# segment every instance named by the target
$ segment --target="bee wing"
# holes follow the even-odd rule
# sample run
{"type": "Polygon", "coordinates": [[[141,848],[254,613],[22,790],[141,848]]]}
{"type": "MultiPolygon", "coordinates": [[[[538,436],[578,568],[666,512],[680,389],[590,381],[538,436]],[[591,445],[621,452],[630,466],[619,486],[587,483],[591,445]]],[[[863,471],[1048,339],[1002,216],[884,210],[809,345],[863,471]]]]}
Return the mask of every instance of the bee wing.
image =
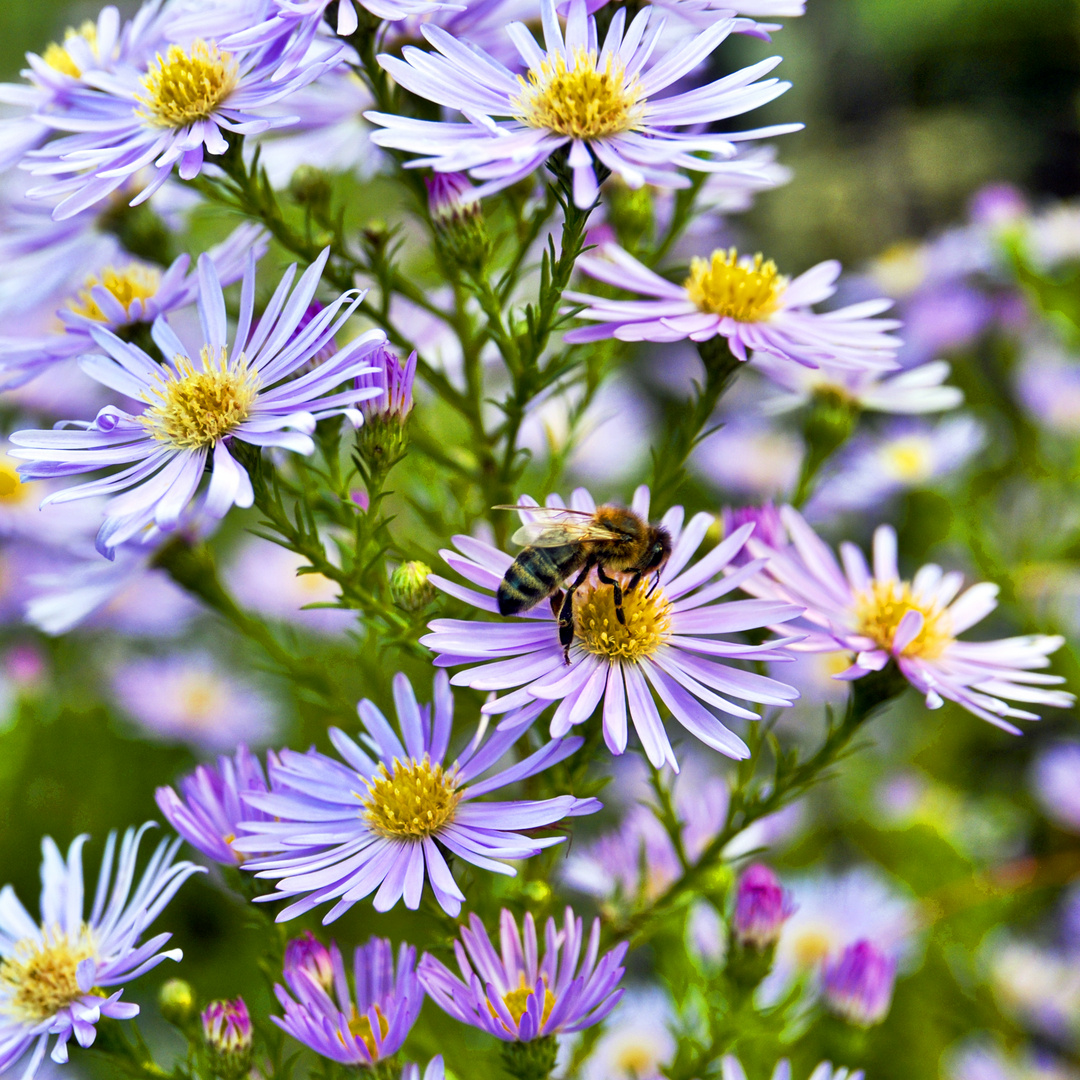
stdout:
{"type": "Polygon", "coordinates": [[[550,507],[520,506],[507,508],[527,511],[533,519],[522,525],[511,538],[513,542],[522,546],[553,547],[575,544],[584,540],[607,540],[622,539],[620,534],[604,525],[596,522],[593,513],[550,507]]]}

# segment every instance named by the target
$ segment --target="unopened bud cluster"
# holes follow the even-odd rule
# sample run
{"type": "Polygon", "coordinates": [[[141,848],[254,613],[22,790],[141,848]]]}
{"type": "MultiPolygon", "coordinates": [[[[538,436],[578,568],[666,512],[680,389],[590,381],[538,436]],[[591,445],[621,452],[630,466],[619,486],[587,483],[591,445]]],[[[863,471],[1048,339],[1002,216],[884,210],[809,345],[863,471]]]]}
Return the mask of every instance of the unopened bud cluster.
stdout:
{"type": "Polygon", "coordinates": [[[372,356],[371,365],[375,371],[357,378],[358,387],[377,387],[382,393],[361,403],[364,422],[357,436],[358,449],[369,466],[378,469],[393,463],[404,451],[406,444],[405,426],[413,406],[413,385],[416,371],[417,357],[415,351],[403,362],[391,349],[383,347],[372,356]]]}
{"type": "Polygon", "coordinates": [[[225,1080],[236,1080],[250,1070],[252,1054],[253,1029],[247,1006],[241,997],[232,1001],[222,1000],[212,1002],[202,1011],[201,1018],[204,1041],[213,1074],[225,1080]]]}
{"type": "Polygon", "coordinates": [[[394,605],[407,612],[415,612],[423,609],[433,602],[436,596],[435,587],[428,580],[432,572],[430,567],[419,561],[413,560],[399,565],[393,572],[390,579],[390,587],[394,605]]]}
{"type": "Polygon", "coordinates": [[[428,195],[428,210],[437,230],[438,243],[449,260],[471,270],[480,270],[490,254],[490,243],[479,200],[473,196],[473,185],[463,173],[435,173],[425,179],[428,195]]]}

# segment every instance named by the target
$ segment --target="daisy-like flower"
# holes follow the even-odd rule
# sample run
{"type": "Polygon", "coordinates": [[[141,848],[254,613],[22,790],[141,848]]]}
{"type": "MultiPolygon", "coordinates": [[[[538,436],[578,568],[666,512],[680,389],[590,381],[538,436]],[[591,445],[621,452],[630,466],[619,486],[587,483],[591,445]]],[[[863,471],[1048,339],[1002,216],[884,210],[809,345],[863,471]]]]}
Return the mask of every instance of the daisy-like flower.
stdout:
{"type": "Polygon", "coordinates": [[[187,45],[173,44],[141,67],[133,64],[84,76],[89,86],[72,90],[61,107],[41,116],[42,122],[63,135],[26,155],[21,165],[37,176],[60,177],[32,189],[29,195],[56,203],[54,215],[60,221],[90,207],[136,177],[142,168],[152,167],[151,178],[130,203],[141,203],[166,182],[176,167],[182,179],[194,179],[203,169],[206,154],[221,156],[229,148],[228,136],[248,135],[290,126],[296,119],[271,108],[297,89],[311,83],[338,64],[342,50],[336,48],[311,56],[285,79],[273,80],[278,64],[275,52],[259,49],[232,52],[198,38],[187,45]]]}
{"type": "Polygon", "coordinates": [[[370,1069],[398,1051],[419,1015],[425,994],[417,978],[415,948],[402,943],[395,966],[391,942],[374,937],[366,945],[357,947],[353,958],[353,994],[340,951],[334,942],[328,950],[329,963],[325,971],[315,968],[297,953],[287,954],[283,975],[288,988],[277,985],[274,990],[285,1012],[284,1018],[272,1017],[273,1021],[286,1032],[321,1055],[341,1063],[370,1069]]]}
{"type": "MultiPolygon", "coordinates": [[[[98,351],[90,331],[104,326],[115,333],[139,323],[151,324],[158,316],[193,304],[198,294],[198,274],[188,271],[190,257],[183,253],[165,271],[130,256],[114,258],[87,275],[81,286],[55,314],[61,325],[57,334],[0,337],[0,390],[19,386],[59,362],[98,351]]],[[[241,278],[250,252],[260,259],[268,248],[268,234],[260,225],[246,224],[237,228],[226,240],[207,252],[223,285],[229,285],[241,278]]]]}
{"type": "Polygon", "coordinates": [[[505,1042],[528,1042],[554,1034],[578,1032],[603,1021],[623,996],[619,984],[625,969],[620,965],[628,947],[624,942],[598,960],[601,922],[594,920],[587,944],[583,936],[583,921],[567,906],[561,930],[550,917],[545,928],[545,954],[540,958],[537,929],[531,912],[524,917],[524,939],[511,912],[503,908],[500,918],[500,951],[496,951],[481,920],[473,913],[454,948],[461,979],[428,953],[422,957],[418,971],[420,981],[433,1000],[450,1015],[505,1042]]]}
{"type": "Polygon", "coordinates": [[[344,763],[317,753],[300,754],[285,749],[270,767],[271,793],[247,793],[244,801],[270,819],[243,821],[233,848],[249,858],[243,868],[277,881],[277,892],[262,900],[302,896],[279,913],[278,922],[293,918],[328,900],[338,900],[323,920],[327,924],[374,891],[374,909],[387,911],[403,899],[409,910],[418,909],[426,879],[443,909],[456,917],[465,898],[448,867],[444,851],[473,866],[513,876],[517,871],[499,861],[529,858],[566,837],[535,838],[518,831],[550,826],[565,818],[594,812],[601,807],[597,800],[563,796],[543,801],[485,802],[480,797],[534,775],[571,755],[581,746],[581,738],[554,741],[508,768],[481,780],[519,738],[521,727],[473,740],[457,758],[447,763],[454,702],[445,673],[437,673],[433,706],[419,707],[408,679],[399,673],[394,680],[394,695],[402,739],[371,700],[362,701],[358,709],[372,756],[338,728],[329,734],[344,763]]]}
{"type": "Polygon", "coordinates": [[[512,23],[506,28],[528,71],[519,77],[488,54],[431,25],[421,29],[436,54],[407,46],[401,59],[383,54],[378,60],[399,84],[421,97],[462,112],[467,123],[430,122],[372,111],[366,117],[386,129],[371,135],[376,144],[423,155],[409,165],[451,172],[466,171],[484,183],[475,191],[478,198],[517,182],[565,146],[573,176],[573,199],[579,208],[591,207],[599,192],[598,168],[620,175],[630,186],[686,187],[689,182],[679,170],[721,171],[741,142],[799,129],[797,124],[720,135],[700,132],[699,126],[747,112],[776,98],[791,85],[774,79],[759,80],[780,62],[777,56],[686,93],[656,96],[692,71],[736,28],[734,19],[721,19],[662,60],[648,64],[665,20],[647,6],[627,28],[625,8],[615,12],[601,48],[594,19],[586,14],[585,0],[572,0],[565,36],[560,28],[554,0],[540,0],[545,44],[543,50],[523,23],[512,23]],[[689,132],[675,130],[686,125],[699,129],[689,132]]]}
{"type": "MultiPolygon", "coordinates": [[[[810,1074],[809,1080],[863,1080],[864,1074],[862,1070],[851,1070],[834,1067],[829,1061],[821,1061],[810,1074]]],[[[747,1080],[746,1072],[738,1059],[730,1054],[721,1059],[721,1080],[747,1080]]],[[[789,1061],[782,1058],[775,1066],[771,1075],[771,1080],[791,1080],[792,1072],[789,1061]]]]}
{"type": "Polygon", "coordinates": [[[1039,715],[1009,706],[1004,699],[1067,709],[1075,699],[1071,693],[1046,688],[1064,682],[1061,677],[1033,671],[1049,666],[1048,656],[1064,644],[1062,636],[1032,635],[982,642],[959,641],[956,637],[988,615],[997,605],[998,586],[990,583],[975,584],[961,594],[963,575],[928,563],[909,581],[899,578],[895,530],[882,524],[874,534],[872,572],[859,548],[847,542],[840,546],[843,570],[832,552],[793,508],[780,510],[792,543],[781,548],[749,545],[752,553],[770,557],[764,573],[744,586],[755,594],[805,605],[809,636],[791,647],[799,651],[855,653],[854,662],[835,678],[853,680],[894,663],[903,675],[925,697],[927,708],[936,709],[948,698],[982,719],[1017,735],[1021,731],[1006,718],[1037,720],[1039,715]]]}
{"type": "Polygon", "coordinates": [[[833,368],[823,361],[815,368],[793,365],[773,353],[756,353],[751,360],[751,369],[759,371],[784,391],[765,404],[765,410],[774,416],[802,407],[815,397],[828,397],[860,409],[895,414],[916,414],[945,411],[959,407],[964,402],[961,389],[944,384],[950,373],[950,365],[944,361],[934,361],[887,376],[880,372],[833,368]]]}
{"type": "Polygon", "coordinates": [[[181,950],[160,951],[172,935],[163,932],[140,944],[141,932],[157,918],[186,879],[204,869],[188,862],[172,862],[180,840],[161,841],[133,892],[139,844],[150,822],[137,831],[130,829],[123,836],[113,878],[116,833],[108,837],[90,915],[84,914],[82,852],[87,836],[75,838],[65,859],[50,837],[42,841],[42,884],[40,924],[29,915],[9,885],[0,890],[0,1074],[4,1074],[28,1054],[21,1077],[31,1080],[37,1070],[54,1035],[51,1059],[59,1064],[68,1061],[68,1042],[73,1035],[82,1048],[92,1045],[100,1018],[130,1019],[139,1013],[139,1005],[120,1001],[124,985],[168,959],[181,960],[181,950]]]}
{"type": "Polygon", "coordinates": [[[260,761],[241,743],[234,756],[220,756],[216,765],[201,765],[179,781],[180,794],[170,786],[158,787],[155,798],[159,809],[178,834],[199,851],[216,862],[226,865],[239,865],[244,859],[233,847],[240,821],[263,817],[260,812],[244,804],[243,797],[246,792],[267,792],[268,786],[260,761]]]}
{"type": "MultiPolygon", "coordinates": [[[[670,535],[673,550],[655,582],[623,594],[624,623],[617,619],[613,585],[601,583],[594,568],[573,598],[575,636],[566,662],[555,615],[546,601],[521,615],[524,621],[482,623],[451,619],[434,620],[422,642],[438,654],[437,666],[471,665],[454,675],[453,683],[483,690],[521,689],[482,706],[486,713],[501,713],[534,702],[560,701],[550,725],[553,738],[586,721],[603,702],[603,733],[610,751],[618,756],[627,749],[628,715],[651,762],[659,769],[665,762],[679,769],[653,692],[681,725],[712,748],[737,759],[749,756],[747,745],[706,706],[742,719],[757,720],[758,714],[729,700],[733,698],[782,707],[797,699],[799,693],[788,685],[730,665],[731,660],[785,660],[787,638],[753,645],[720,637],[793,619],[803,611],[799,605],[748,600],[715,603],[762,569],[763,561],[755,560],[726,577],[721,574],[740,552],[754,528],[749,524],[724,540],[698,562],[686,568],[715,519],[700,513],[684,526],[681,506],[668,511],[661,524],[670,535]]],[[[498,612],[495,591],[514,558],[475,537],[455,536],[456,551],[441,552],[449,565],[484,593],[432,575],[429,580],[444,591],[485,611],[498,612]]],[[[571,497],[571,512],[594,513],[596,504],[588,492],[578,488],[571,497]]],[[[649,518],[649,490],[643,486],[636,491],[631,509],[642,519],[649,518]]],[[[548,507],[564,507],[560,497],[548,496],[548,507]]]]}
{"type": "Polygon", "coordinates": [[[577,315],[598,325],[569,331],[563,339],[572,344],[611,338],[627,341],[671,342],[685,340],[704,342],[721,335],[741,362],[753,351],[814,368],[824,363],[835,369],[874,372],[897,368],[895,354],[902,342],[889,332],[901,326],[897,320],[876,318],[893,305],[888,299],[866,301],[821,314],[811,308],[834,294],[841,267],[836,261],[823,262],[791,281],[781,275],[775,263],[760,256],[740,257],[734,249],[714,251],[708,259],[693,258],[688,276],[680,286],[657,275],[616,244],[605,244],[598,254],[581,257],[576,265],[596,280],[649,297],[641,300],[614,300],[587,293],[566,292],[567,299],[587,306],[577,315]]]}
{"type": "Polygon", "coordinates": [[[64,476],[96,471],[111,465],[126,465],[120,472],[52,494],[48,502],[110,494],[96,546],[105,555],[153,523],[166,531],[175,528],[196,494],[207,466],[213,464],[201,511],[211,520],[223,517],[231,505],[252,506],[253,492],[248,474],[229,452],[233,441],[309,454],[315,450],[311,435],[318,420],[345,413],[358,426],[362,418],[353,406],[380,391],[370,387],[328,392],[368,372],[367,357],[386,340],[382,331],[371,331],[355,339],[314,370],[297,377],[297,372],[334,337],[361,301],[362,293],[345,293],[296,332],[317,287],[328,250],[303,275],[290,295],[296,267],[288,269],[260,321],[254,326],[255,262],[251,255],[244,275],[239,322],[229,348],[224,297],[213,263],[204,253],[199,260],[199,309],[203,344],[190,352],[162,316],[154,321],[151,336],[167,361],[164,365],[104,328],[90,328],[91,338],[106,355],[85,356],[79,363],[94,379],[146,405],[137,415],[109,405],[92,422],[72,422],[68,430],[14,432],[12,456],[30,462],[19,469],[24,479],[64,476]]]}

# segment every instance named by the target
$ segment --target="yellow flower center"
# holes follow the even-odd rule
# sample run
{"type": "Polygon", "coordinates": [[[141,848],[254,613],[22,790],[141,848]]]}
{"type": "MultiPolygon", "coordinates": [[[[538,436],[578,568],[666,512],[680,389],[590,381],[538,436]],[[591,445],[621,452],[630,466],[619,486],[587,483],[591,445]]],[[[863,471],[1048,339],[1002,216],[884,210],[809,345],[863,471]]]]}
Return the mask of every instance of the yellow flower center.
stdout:
{"type": "Polygon", "coordinates": [[[373,829],[387,837],[414,839],[427,837],[437,832],[443,825],[452,820],[461,797],[454,772],[446,772],[440,764],[433,764],[426,754],[421,761],[410,759],[406,761],[394,760],[392,774],[383,763],[378,772],[370,781],[366,780],[367,794],[360,797],[364,810],[364,816],[373,829]]]}
{"type": "Polygon", "coordinates": [[[883,448],[881,452],[884,466],[896,479],[908,483],[916,483],[928,479],[933,471],[933,447],[931,441],[924,436],[913,435],[897,439],[883,448]]]}
{"type": "Polygon", "coordinates": [[[756,322],[765,320],[777,310],[788,280],[779,273],[773,260],[765,261],[760,253],[751,260],[739,258],[735,248],[726,252],[715,250],[709,259],[694,258],[691,263],[691,273],[684,283],[689,298],[701,311],[735,319],[741,322],[756,322]]]}
{"type": "Polygon", "coordinates": [[[157,126],[178,128],[209,118],[236,86],[238,75],[238,67],[231,54],[197,39],[188,53],[178,45],[171,45],[164,57],[159,53],[141,82],[146,94],[137,98],[144,107],[138,114],[157,126]]]}
{"type": "Polygon", "coordinates": [[[671,630],[671,605],[659,588],[650,595],[648,586],[643,583],[632,592],[623,592],[623,611],[625,623],[620,622],[617,617],[612,586],[599,584],[584,586],[574,597],[575,638],[588,652],[614,660],[636,662],[655,653],[667,639],[671,630]]]}
{"type": "MultiPolygon", "coordinates": [[[[367,1014],[360,1015],[353,1003],[351,1016],[348,1026],[350,1034],[361,1039],[373,1059],[378,1055],[377,1045],[372,1025],[367,1014]]],[[[389,1023],[379,1005],[374,1006],[380,1031],[379,1040],[384,1040],[389,1030],[389,1023]]]]}
{"type": "MultiPolygon", "coordinates": [[[[527,984],[523,972],[519,975],[520,983],[519,987],[506,993],[501,1000],[516,1023],[520,1023],[521,1018],[527,1011],[529,998],[534,996],[534,988],[527,984]]],[[[541,1024],[547,1021],[556,1003],[556,999],[544,980],[544,1004],[541,1019],[541,1024]]],[[[489,999],[487,1004],[493,1018],[499,1019],[499,1014],[489,999]]]]}
{"type": "Polygon", "coordinates": [[[249,369],[243,356],[235,366],[229,367],[226,349],[222,348],[216,361],[209,346],[204,346],[201,353],[202,367],[198,369],[188,357],[178,356],[174,361],[177,371],[163,367],[159,385],[151,391],[157,402],[146,399],[150,406],[140,420],[154,438],[182,449],[199,449],[213,446],[245,420],[258,393],[259,383],[257,375],[249,369]]]}
{"type": "Polygon", "coordinates": [[[656,1047],[645,1043],[629,1042],[618,1050],[614,1058],[614,1064],[619,1073],[643,1080],[654,1075],[659,1065],[656,1047]]]}
{"type": "Polygon", "coordinates": [[[25,1023],[37,1023],[54,1016],[62,1009],[81,997],[83,993],[78,987],[76,975],[78,963],[95,955],[95,945],[91,931],[84,925],[76,936],[70,938],[57,927],[42,930],[42,940],[25,939],[17,944],[12,954],[0,962],[0,1014],[25,1023]]]}
{"type": "Polygon", "coordinates": [[[82,73],[67,49],[67,44],[79,37],[83,38],[96,53],[97,43],[97,25],[92,21],[86,20],[79,29],[68,27],[64,37],[64,45],[54,42],[48,45],[42,57],[47,64],[56,70],[73,78],[80,78],[82,73]]]}
{"type": "Polygon", "coordinates": [[[897,628],[904,616],[911,610],[922,612],[924,623],[922,630],[902,651],[902,655],[910,657],[938,658],[953,639],[950,630],[948,614],[935,605],[917,602],[908,582],[883,582],[873,581],[869,590],[856,597],[856,628],[858,633],[870,638],[882,649],[891,651],[897,628]]]}
{"type": "Polygon", "coordinates": [[[67,302],[70,309],[77,314],[101,322],[110,322],[93,298],[91,290],[101,284],[128,312],[135,299],[144,300],[155,295],[160,287],[161,273],[155,268],[134,263],[120,271],[110,266],[103,270],[100,276],[94,275],[89,276],[75,298],[67,302]]]}
{"type": "Polygon", "coordinates": [[[797,965],[804,969],[812,967],[823,961],[828,955],[832,949],[833,943],[831,935],[820,929],[808,929],[797,938],[794,943],[794,955],[797,965]]]}
{"type": "Polygon", "coordinates": [[[15,465],[8,459],[0,457],[0,503],[13,504],[19,504],[26,500],[29,495],[31,484],[23,482],[20,478],[15,465]]]}
{"type": "Polygon", "coordinates": [[[586,139],[600,138],[633,129],[641,123],[644,110],[640,101],[641,93],[636,76],[627,80],[624,66],[610,55],[603,69],[599,69],[597,53],[580,49],[574,52],[572,68],[568,66],[566,57],[560,54],[545,59],[539,69],[530,69],[527,79],[518,75],[522,90],[515,102],[518,118],[529,126],[547,129],[563,135],[586,139]]]}

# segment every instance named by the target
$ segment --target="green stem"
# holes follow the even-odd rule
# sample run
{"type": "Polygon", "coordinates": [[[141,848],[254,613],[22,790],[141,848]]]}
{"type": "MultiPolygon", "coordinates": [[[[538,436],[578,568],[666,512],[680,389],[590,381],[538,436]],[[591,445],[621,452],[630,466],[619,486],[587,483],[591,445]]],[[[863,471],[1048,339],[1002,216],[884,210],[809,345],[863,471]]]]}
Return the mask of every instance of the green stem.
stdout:
{"type": "Polygon", "coordinates": [[[860,410],[857,404],[851,399],[836,393],[816,393],[804,418],[803,427],[805,450],[797,486],[790,502],[797,508],[801,508],[812,494],[817,479],[822,468],[849,440],[858,422],[860,410]]]}
{"type": "Polygon", "coordinates": [[[709,424],[719,402],[731,385],[740,369],[741,363],[728,348],[724,339],[717,337],[697,345],[705,370],[704,383],[695,383],[694,395],[679,407],[670,409],[660,448],[654,448],[651,484],[654,517],[663,513],[674,503],[687,478],[686,463],[694,449],[714,430],[709,424]]]}

